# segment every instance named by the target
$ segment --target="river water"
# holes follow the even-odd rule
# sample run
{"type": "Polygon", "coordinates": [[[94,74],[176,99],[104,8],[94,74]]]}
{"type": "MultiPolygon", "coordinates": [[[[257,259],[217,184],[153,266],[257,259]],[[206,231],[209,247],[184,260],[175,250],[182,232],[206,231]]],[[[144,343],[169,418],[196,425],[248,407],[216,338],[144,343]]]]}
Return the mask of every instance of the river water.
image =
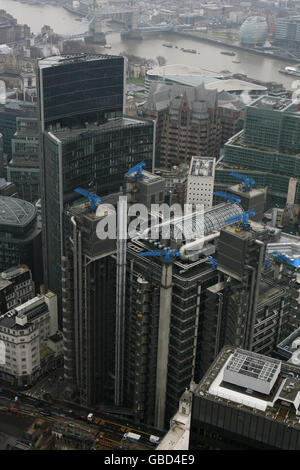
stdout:
{"type": "MultiPolygon", "coordinates": [[[[107,41],[112,47],[108,53],[117,54],[124,51],[131,54],[149,59],[155,59],[158,55],[162,56],[167,60],[167,64],[181,64],[197,66],[216,72],[228,70],[234,73],[243,73],[253,78],[257,78],[266,81],[275,81],[282,84],[289,90],[296,78],[283,75],[277,71],[288,63],[241,51],[236,51],[235,57],[219,54],[223,47],[176,35],[163,33],[150,33],[144,34],[144,40],[133,40],[121,41],[120,34],[116,32],[107,35],[107,41]],[[195,49],[201,54],[185,53],[175,48],[167,48],[163,46],[163,42],[171,42],[179,47],[195,49]],[[232,62],[232,59],[241,61],[237,64],[232,62]]],[[[87,30],[87,23],[83,21],[76,21],[77,16],[70,13],[61,7],[48,5],[27,5],[14,0],[0,0],[0,8],[5,10],[16,18],[18,22],[28,24],[34,33],[40,32],[42,26],[46,24],[52,27],[57,34],[71,34],[82,33],[87,30]]],[[[99,52],[108,50],[99,46],[99,52]]]]}

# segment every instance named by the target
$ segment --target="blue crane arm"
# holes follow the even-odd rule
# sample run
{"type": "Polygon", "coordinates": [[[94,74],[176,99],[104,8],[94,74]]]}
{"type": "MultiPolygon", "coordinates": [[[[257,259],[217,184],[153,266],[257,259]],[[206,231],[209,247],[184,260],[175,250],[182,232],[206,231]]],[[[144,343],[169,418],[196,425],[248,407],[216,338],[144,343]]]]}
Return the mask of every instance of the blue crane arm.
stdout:
{"type": "Polygon", "coordinates": [[[137,173],[138,175],[142,175],[142,171],[146,164],[143,160],[142,162],[141,162],[128,170],[127,175],[128,176],[133,175],[131,174],[137,173]]]}
{"type": "Polygon", "coordinates": [[[294,267],[299,268],[300,268],[300,258],[292,260],[287,256],[277,251],[275,251],[274,250],[273,255],[275,255],[279,263],[280,262],[284,261],[294,267]]]}
{"type": "Polygon", "coordinates": [[[208,256],[207,260],[211,265],[212,263],[212,267],[214,271],[216,269],[218,265],[218,261],[214,258],[210,256],[208,256]]]}
{"type": "Polygon", "coordinates": [[[237,196],[226,193],[219,191],[215,191],[213,194],[217,196],[221,197],[227,200],[231,204],[235,203],[239,204],[241,201],[242,200],[238,197],[237,196]]]}
{"type": "Polygon", "coordinates": [[[93,211],[97,210],[96,209],[97,204],[101,204],[102,203],[102,199],[97,195],[93,193],[91,193],[86,190],[82,188],[79,187],[74,190],[74,191],[88,198],[91,210],[93,211]]]}
{"type": "Polygon", "coordinates": [[[240,221],[244,224],[247,224],[250,216],[255,216],[255,211],[251,210],[250,210],[232,217],[226,220],[226,223],[229,224],[235,222],[240,221]]]}
{"type": "Polygon", "coordinates": [[[255,180],[253,178],[249,177],[246,176],[236,172],[232,172],[231,171],[230,176],[236,177],[235,178],[243,180],[245,188],[248,189],[249,187],[249,185],[253,185],[255,184],[255,180]]]}

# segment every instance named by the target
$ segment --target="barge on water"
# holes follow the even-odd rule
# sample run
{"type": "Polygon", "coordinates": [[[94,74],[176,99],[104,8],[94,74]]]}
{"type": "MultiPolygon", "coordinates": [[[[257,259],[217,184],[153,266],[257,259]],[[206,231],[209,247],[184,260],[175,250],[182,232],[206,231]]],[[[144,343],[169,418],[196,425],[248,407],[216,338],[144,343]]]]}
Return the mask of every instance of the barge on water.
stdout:
{"type": "Polygon", "coordinates": [[[288,66],[284,68],[279,69],[279,72],[284,74],[293,76],[300,77],[300,64],[295,64],[297,65],[293,66],[294,67],[288,66]]]}
{"type": "Polygon", "coordinates": [[[231,56],[235,56],[235,53],[233,52],[225,51],[221,51],[221,54],[231,56]]]}

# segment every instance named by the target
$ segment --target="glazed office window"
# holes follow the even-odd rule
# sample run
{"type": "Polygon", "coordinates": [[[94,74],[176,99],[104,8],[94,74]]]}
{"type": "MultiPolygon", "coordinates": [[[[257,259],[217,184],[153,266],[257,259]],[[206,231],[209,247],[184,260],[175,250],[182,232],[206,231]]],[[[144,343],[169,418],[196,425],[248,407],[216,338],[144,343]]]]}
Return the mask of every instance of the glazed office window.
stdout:
{"type": "Polygon", "coordinates": [[[188,115],[187,111],[183,110],[181,113],[181,126],[187,126],[188,120],[188,115]]]}

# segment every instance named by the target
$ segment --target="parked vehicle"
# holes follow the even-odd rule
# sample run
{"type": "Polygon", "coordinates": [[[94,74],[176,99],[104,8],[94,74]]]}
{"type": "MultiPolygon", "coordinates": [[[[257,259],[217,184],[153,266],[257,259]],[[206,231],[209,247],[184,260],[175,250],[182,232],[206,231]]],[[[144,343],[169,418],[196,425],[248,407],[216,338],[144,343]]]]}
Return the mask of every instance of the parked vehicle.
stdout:
{"type": "Polygon", "coordinates": [[[126,432],[128,433],[125,433],[123,437],[125,438],[123,439],[133,442],[139,442],[139,441],[141,437],[141,435],[134,433],[130,432],[126,432]]]}

